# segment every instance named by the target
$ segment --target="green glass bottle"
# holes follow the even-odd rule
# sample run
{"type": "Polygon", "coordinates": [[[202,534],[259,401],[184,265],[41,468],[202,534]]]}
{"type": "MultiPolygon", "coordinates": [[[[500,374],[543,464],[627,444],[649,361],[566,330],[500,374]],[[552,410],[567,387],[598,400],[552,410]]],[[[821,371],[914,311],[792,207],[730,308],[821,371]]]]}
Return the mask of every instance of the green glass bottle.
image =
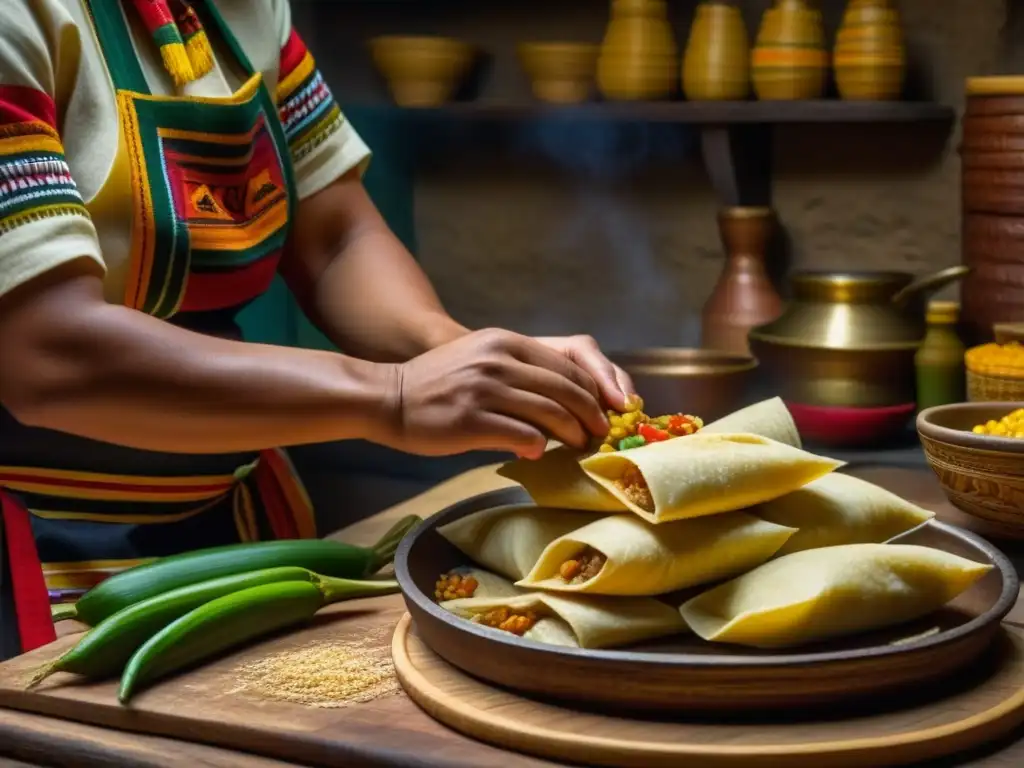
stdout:
{"type": "Polygon", "coordinates": [[[925,337],[915,356],[918,411],[934,406],[964,401],[966,397],[964,354],[966,350],[956,331],[960,306],[958,302],[944,301],[930,301],[927,311],[927,329],[925,337]]]}

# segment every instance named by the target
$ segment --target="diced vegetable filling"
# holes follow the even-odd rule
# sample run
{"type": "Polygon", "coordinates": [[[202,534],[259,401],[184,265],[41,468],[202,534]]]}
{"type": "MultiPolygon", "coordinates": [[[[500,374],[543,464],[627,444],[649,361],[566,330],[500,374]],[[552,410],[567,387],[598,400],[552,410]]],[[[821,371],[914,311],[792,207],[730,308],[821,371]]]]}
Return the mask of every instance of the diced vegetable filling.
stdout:
{"type": "Polygon", "coordinates": [[[536,612],[528,610],[517,611],[504,607],[499,607],[473,617],[472,621],[517,635],[522,636],[535,625],[539,617],[536,612]]]}
{"type": "Polygon", "coordinates": [[[650,513],[655,511],[654,501],[646,481],[639,469],[634,465],[629,465],[623,475],[614,482],[616,486],[630,502],[650,513]]]}
{"type": "Polygon", "coordinates": [[[583,551],[573,558],[562,563],[559,570],[560,577],[569,584],[582,584],[597,576],[607,561],[607,557],[600,551],[588,546],[583,551]]]}
{"type": "Polygon", "coordinates": [[[973,427],[972,431],[977,434],[1016,438],[1024,438],[1024,408],[1013,411],[999,420],[991,420],[973,427]]]}
{"type": "Polygon", "coordinates": [[[607,412],[610,427],[609,432],[598,448],[598,452],[612,452],[640,447],[649,443],[663,441],[693,434],[703,427],[703,421],[697,417],[680,413],[655,417],[651,417],[643,412],[643,400],[637,396],[630,400],[624,413],[612,411],[607,412]]]}
{"type": "Polygon", "coordinates": [[[435,598],[439,601],[443,601],[473,597],[479,585],[477,581],[472,575],[450,572],[441,576],[435,584],[435,598]]]}

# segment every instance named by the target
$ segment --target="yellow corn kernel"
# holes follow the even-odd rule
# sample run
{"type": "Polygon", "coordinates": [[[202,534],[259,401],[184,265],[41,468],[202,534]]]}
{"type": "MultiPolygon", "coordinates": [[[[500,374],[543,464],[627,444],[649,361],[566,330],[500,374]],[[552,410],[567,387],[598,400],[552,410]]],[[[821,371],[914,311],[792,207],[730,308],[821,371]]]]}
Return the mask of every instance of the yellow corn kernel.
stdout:
{"type": "Polygon", "coordinates": [[[627,430],[622,427],[612,427],[609,431],[609,438],[614,439],[621,439],[627,436],[627,430]]]}
{"type": "Polygon", "coordinates": [[[615,448],[612,444],[604,443],[599,447],[598,452],[601,453],[615,452],[615,448]]]}

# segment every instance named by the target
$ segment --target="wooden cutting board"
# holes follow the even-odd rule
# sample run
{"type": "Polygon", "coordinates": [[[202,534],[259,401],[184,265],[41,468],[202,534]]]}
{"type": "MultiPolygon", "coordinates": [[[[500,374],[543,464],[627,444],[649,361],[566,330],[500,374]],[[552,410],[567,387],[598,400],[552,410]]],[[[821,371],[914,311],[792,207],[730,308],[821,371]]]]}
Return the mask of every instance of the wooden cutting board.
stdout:
{"type": "Polygon", "coordinates": [[[321,613],[309,628],[278,636],[142,691],[126,708],[116,702],[116,681],[83,685],[72,675],[57,674],[35,689],[26,692],[24,684],[38,666],[56,657],[77,640],[77,635],[59,638],[55,643],[0,665],[0,706],[108,727],[210,744],[303,764],[345,767],[370,765],[420,768],[442,764],[454,768],[540,768],[551,764],[463,739],[428,717],[405,696],[392,674],[390,692],[371,701],[341,707],[325,708],[277,700],[244,687],[240,669],[246,664],[317,643],[360,643],[390,659],[392,631],[405,610],[399,595],[332,606],[321,613]]]}

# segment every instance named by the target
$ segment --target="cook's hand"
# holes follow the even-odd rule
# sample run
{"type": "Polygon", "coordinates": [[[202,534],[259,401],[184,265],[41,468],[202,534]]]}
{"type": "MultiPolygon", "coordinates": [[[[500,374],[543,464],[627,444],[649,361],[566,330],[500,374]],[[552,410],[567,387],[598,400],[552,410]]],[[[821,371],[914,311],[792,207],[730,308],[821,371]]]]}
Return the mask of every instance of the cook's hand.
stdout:
{"type": "Polygon", "coordinates": [[[569,355],[530,338],[502,330],[476,331],[429,351],[397,367],[398,379],[394,405],[394,447],[425,455],[444,455],[473,450],[509,451],[527,459],[542,456],[549,436],[569,445],[585,448],[591,435],[604,437],[609,427],[601,405],[599,388],[589,373],[569,355]]]}
{"type": "Polygon", "coordinates": [[[636,390],[631,378],[624,370],[610,361],[603,353],[597,343],[592,337],[583,335],[578,336],[537,338],[539,342],[559,352],[588,373],[597,384],[604,400],[612,409],[621,410],[625,407],[627,398],[636,395],[636,390]]]}

